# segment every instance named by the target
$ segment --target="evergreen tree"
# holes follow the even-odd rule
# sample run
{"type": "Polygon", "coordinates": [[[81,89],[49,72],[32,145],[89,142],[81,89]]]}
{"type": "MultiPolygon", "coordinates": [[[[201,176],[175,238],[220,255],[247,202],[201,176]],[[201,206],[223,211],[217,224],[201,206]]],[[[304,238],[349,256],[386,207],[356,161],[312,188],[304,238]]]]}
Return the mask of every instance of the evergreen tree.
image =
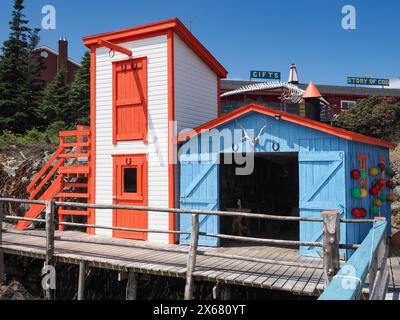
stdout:
{"type": "Polygon", "coordinates": [[[38,109],[38,113],[42,119],[43,123],[47,126],[57,121],[64,121],[68,125],[68,120],[65,113],[65,107],[67,103],[69,94],[69,87],[67,83],[67,74],[66,70],[63,66],[58,72],[56,76],[52,82],[46,87],[43,93],[43,98],[40,104],[38,109]]]}
{"type": "Polygon", "coordinates": [[[74,81],[71,83],[68,102],[65,109],[65,118],[71,125],[78,124],[89,124],[90,120],[90,55],[87,51],[81,61],[81,67],[76,73],[74,81]]]}
{"type": "Polygon", "coordinates": [[[32,58],[33,51],[39,40],[38,30],[29,28],[28,23],[23,12],[24,8],[24,0],[14,0],[14,4],[10,26],[10,34],[8,40],[5,41],[2,48],[3,55],[0,61],[0,131],[7,129],[16,132],[21,133],[34,126],[37,119],[35,114],[37,103],[37,99],[42,89],[42,85],[38,78],[42,65],[39,59],[35,61],[32,58]]]}

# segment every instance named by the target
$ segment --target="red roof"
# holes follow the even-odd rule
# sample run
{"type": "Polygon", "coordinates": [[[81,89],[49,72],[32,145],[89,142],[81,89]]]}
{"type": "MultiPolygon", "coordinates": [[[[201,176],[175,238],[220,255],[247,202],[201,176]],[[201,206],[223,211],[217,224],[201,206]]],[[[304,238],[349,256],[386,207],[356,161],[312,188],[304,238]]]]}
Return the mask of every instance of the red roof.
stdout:
{"type": "Polygon", "coordinates": [[[84,44],[89,47],[97,45],[99,40],[109,41],[115,43],[128,42],[138,38],[149,37],[165,33],[171,30],[177,34],[215,73],[221,78],[226,78],[228,72],[215,58],[194,36],[184,25],[179,19],[174,18],[168,20],[162,21],[111,32],[85,37],[83,39],[84,44]]]}
{"type": "Polygon", "coordinates": [[[383,140],[359,134],[335,127],[319,122],[281,111],[255,104],[249,104],[219,118],[213,120],[202,125],[191,131],[181,135],[178,138],[178,142],[182,142],[186,141],[190,138],[199,134],[203,131],[209,130],[242,116],[251,112],[257,112],[268,116],[275,117],[277,114],[281,116],[281,120],[290,122],[330,134],[344,139],[387,148],[394,149],[397,145],[393,143],[383,140]]]}

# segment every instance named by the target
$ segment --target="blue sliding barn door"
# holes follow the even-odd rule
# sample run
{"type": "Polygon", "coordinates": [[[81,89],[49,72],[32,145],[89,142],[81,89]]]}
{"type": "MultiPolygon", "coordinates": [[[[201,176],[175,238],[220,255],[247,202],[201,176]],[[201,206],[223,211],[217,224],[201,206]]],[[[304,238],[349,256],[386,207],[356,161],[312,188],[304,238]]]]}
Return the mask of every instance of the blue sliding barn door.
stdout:
{"type": "MultiPolygon", "coordinates": [[[[187,209],[212,210],[219,210],[219,174],[218,155],[201,155],[201,160],[196,156],[182,156],[180,160],[180,177],[181,175],[180,188],[181,192],[180,197],[180,209],[187,209]]],[[[200,215],[199,219],[200,223],[200,232],[214,233],[219,233],[220,229],[220,223],[219,216],[200,215]]],[[[190,231],[192,223],[192,215],[180,215],[180,231],[190,231]]],[[[200,236],[199,241],[199,245],[206,246],[219,246],[219,239],[211,237],[200,236]]],[[[180,235],[180,244],[186,244],[190,243],[190,235],[180,235]]]]}
{"type": "MultiPolygon", "coordinates": [[[[315,217],[320,218],[322,211],[336,210],[340,212],[342,217],[344,216],[346,196],[345,179],[345,165],[344,152],[303,152],[299,153],[300,207],[300,215],[303,217],[315,217]]],[[[300,222],[300,240],[311,242],[322,242],[323,225],[319,222],[300,222]]],[[[315,247],[309,247],[301,246],[300,251],[301,255],[314,256],[321,256],[321,248],[315,247]]],[[[341,226],[341,241],[345,241],[345,230],[343,224],[341,226]]]]}

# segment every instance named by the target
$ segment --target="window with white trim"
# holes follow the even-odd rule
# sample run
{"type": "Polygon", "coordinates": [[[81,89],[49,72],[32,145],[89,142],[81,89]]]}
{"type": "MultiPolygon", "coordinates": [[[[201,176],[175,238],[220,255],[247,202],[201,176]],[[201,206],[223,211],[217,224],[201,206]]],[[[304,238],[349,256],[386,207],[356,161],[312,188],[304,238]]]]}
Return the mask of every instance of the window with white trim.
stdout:
{"type": "Polygon", "coordinates": [[[354,101],[342,100],[341,103],[341,110],[343,111],[348,110],[352,108],[356,105],[356,101],[354,101]]]}

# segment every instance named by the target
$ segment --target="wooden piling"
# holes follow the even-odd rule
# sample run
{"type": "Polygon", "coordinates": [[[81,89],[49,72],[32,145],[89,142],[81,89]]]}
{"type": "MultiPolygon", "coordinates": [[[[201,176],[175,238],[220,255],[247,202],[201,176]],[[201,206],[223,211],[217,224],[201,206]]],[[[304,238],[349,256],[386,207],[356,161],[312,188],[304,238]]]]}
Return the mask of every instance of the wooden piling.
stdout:
{"type": "Polygon", "coordinates": [[[184,300],[189,300],[193,299],[194,284],[194,280],[193,273],[195,269],[197,252],[198,243],[199,235],[199,214],[192,214],[192,220],[191,241],[189,251],[187,266],[186,278],[186,282],[184,296],[184,300]]]}
{"type": "Polygon", "coordinates": [[[323,257],[324,275],[325,285],[327,286],[340,269],[339,240],[340,242],[340,212],[336,211],[325,211],[322,213],[323,221],[323,257]]]}
{"type": "Polygon", "coordinates": [[[79,271],[78,290],[78,300],[85,300],[85,294],[86,276],[86,268],[87,264],[86,261],[80,261],[79,267],[79,271]]]}
{"type": "MultiPolygon", "coordinates": [[[[46,202],[46,207],[45,211],[46,217],[45,216],[46,222],[46,255],[45,266],[50,266],[55,268],[55,264],[54,253],[55,245],[54,241],[55,237],[55,222],[54,224],[55,216],[55,200],[51,200],[46,202]]],[[[55,289],[47,288],[45,294],[46,292],[46,298],[51,300],[55,300],[55,289]]]]}
{"type": "Polygon", "coordinates": [[[3,217],[1,213],[0,216],[0,285],[5,283],[6,281],[5,272],[5,268],[4,253],[2,247],[2,235],[3,217]]]}
{"type": "Polygon", "coordinates": [[[137,295],[138,279],[137,274],[131,271],[128,274],[128,278],[126,288],[126,300],[137,300],[137,295]]]}

